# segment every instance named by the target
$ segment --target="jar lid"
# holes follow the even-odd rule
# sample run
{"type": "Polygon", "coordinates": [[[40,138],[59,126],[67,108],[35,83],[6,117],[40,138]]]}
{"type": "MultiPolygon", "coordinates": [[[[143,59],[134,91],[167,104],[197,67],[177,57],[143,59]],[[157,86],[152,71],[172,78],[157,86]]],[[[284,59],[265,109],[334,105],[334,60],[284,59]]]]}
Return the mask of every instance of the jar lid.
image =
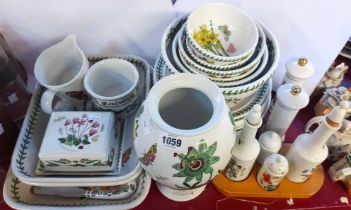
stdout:
{"type": "Polygon", "coordinates": [[[260,145],[266,150],[275,153],[279,151],[281,147],[281,139],[279,135],[276,132],[272,131],[266,131],[259,137],[259,141],[260,145]]]}
{"type": "Polygon", "coordinates": [[[301,109],[307,106],[307,105],[309,101],[309,96],[305,90],[298,85],[289,84],[289,83],[280,86],[277,91],[277,100],[284,106],[291,109],[301,109]]]}
{"type": "Polygon", "coordinates": [[[294,78],[301,79],[306,79],[310,77],[314,74],[315,69],[313,65],[308,59],[304,57],[299,57],[301,58],[292,58],[287,61],[285,65],[286,68],[286,72],[294,78]]]}
{"type": "Polygon", "coordinates": [[[264,162],[264,165],[269,172],[277,176],[285,176],[289,169],[289,167],[287,159],[283,156],[279,154],[272,154],[267,157],[264,162]]]}

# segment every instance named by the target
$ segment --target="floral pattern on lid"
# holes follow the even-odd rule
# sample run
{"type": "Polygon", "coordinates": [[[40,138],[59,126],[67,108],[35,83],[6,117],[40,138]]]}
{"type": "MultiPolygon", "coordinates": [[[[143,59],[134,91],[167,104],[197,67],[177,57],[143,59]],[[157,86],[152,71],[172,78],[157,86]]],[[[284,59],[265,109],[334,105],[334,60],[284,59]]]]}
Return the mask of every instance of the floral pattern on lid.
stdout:
{"type": "Polygon", "coordinates": [[[99,132],[103,131],[103,126],[99,122],[92,119],[89,119],[87,115],[83,114],[81,118],[75,117],[71,119],[66,119],[62,127],[60,127],[58,132],[63,136],[57,139],[60,143],[60,145],[64,148],[68,150],[80,150],[86,148],[92,144],[98,141],[99,137],[99,132]]]}

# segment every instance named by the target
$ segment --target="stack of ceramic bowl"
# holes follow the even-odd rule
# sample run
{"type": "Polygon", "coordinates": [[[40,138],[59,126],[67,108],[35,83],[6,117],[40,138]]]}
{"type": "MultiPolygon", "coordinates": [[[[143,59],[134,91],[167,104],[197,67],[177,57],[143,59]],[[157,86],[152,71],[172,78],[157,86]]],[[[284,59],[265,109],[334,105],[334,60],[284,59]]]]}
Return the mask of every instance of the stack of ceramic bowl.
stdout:
{"type": "Polygon", "coordinates": [[[250,111],[254,104],[259,103],[263,106],[265,111],[267,111],[270,103],[271,79],[279,58],[279,51],[277,42],[273,34],[263,25],[252,19],[247,15],[235,8],[229,5],[217,3],[211,3],[200,7],[193,11],[189,16],[180,18],[172,22],[164,32],[161,43],[161,54],[157,60],[154,70],[154,80],[156,81],[164,76],[175,73],[188,72],[204,75],[217,84],[225,97],[227,104],[230,108],[236,122],[237,130],[241,129],[243,125],[243,117],[250,111]]]}

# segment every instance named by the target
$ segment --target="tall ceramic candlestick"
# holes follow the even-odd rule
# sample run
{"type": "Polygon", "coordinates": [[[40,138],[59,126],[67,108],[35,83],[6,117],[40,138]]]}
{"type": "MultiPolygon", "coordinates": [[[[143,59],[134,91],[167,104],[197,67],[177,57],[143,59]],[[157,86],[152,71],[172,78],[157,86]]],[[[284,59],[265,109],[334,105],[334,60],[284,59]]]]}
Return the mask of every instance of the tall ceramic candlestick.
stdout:
{"type": "Polygon", "coordinates": [[[288,60],[285,65],[286,71],[285,76],[284,74],[283,84],[288,83],[297,85],[302,86],[305,81],[313,75],[315,70],[313,65],[312,64],[308,59],[304,57],[300,57],[299,59],[293,58],[288,60]]]}
{"type": "Polygon", "coordinates": [[[304,108],[309,103],[309,97],[306,91],[301,88],[300,86],[291,84],[284,84],[278,88],[276,98],[276,102],[273,107],[272,111],[265,127],[265,131],[273,131],[277,133],[283,140],[285,133],[300,109],[304,108]]]}
{"type": "Polygon", "coordinates": [[[328,149],[326,143],[330,136],[339,129],[346,113],[346,111],[350,105],[348,101],[344,101],[340,103],[340,105],[335,107],[329,115],[325,116],[320,116],[313,118],[308,122],[306,126],[306,130],[309,130],[309,127],[315,123],[320,124],[318,128],[312,133],[305,133],[298,136],[291,147],[286,155],[289,162],[289,171],[286,177],[293,182],[300,183],[306,181],[310,176],[316,167],[324,161],[327,157],[328,153],[328,149]]]}
{"type": "Polygon", "coordinates": [[[244,127],[237,142],[235,144],[232,151],[232,157],[228,165],[225,170],[225,175],[230,179],[234,181],[241,181],[247,178],[255,162],[260,150],[260,146],[258,142],[255,137],[258,129],[262,125],[261,112],[261,105],[256,104],[246,117],[244,123],[244,127]]]}

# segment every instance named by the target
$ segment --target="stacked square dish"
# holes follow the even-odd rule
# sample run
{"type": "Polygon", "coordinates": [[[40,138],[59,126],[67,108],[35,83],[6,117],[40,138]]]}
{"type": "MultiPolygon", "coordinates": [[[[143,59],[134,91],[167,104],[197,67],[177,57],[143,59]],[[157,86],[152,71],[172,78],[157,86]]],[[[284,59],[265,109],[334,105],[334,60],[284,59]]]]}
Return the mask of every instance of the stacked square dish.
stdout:
{"type": "Polygon", "coordinates": [[[169,74],[188,72],[203,75],[218,85],[226,99],[227,104],[230,108],[236,122],[236,129],[239,130],[243,127],[243,118],[255,103],[260,103],[267,112],[270,102],[271,78],[276,68],[279,58],[279,53],[278,44],[273,34],[262,24],[255,21],[244,13],[229,5],[218,3],[211,3],[200,7],[195,10],[188,16],[179,18],[171,23],[165,31],[161,41],[161,54],[157,60],[154,69],[154,82],[169,74]]]}

